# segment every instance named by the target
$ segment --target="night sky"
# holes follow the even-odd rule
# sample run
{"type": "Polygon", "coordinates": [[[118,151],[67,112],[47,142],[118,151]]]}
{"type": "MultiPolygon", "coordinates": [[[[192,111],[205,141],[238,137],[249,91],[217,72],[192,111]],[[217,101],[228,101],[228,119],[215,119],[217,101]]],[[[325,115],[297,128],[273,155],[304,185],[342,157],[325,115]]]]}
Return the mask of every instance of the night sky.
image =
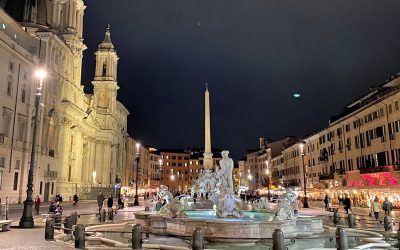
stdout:
{"type": "Polygon", "coordinates": [[[119,55],[119,87],[118,98],[130,111],[128,129],[131,136],[145,144],[163,148],[183,148],[204,145],[204,83],[208,82],[211,95],[212,146],[230,150],[233,158],[237,160],[245,155],[245,151],[257,147],[259,137],[278,139],[286,135],[303,136],[326,127],[330,116],[339,113],[346,104],[368,91],[370,87],[380,85],[391,75],[400,71],[400,1],[369,1],[365,0],[349,1],[317,0],[313,1],[287,0],[268,1],[205,0],[198,1],[184,0],[93,0],[84,2],[87,6],[85,17],[85,43],[88,47],[84,54],[83,81],[89,92],[94,73],[94,53],[103,38],[107,24],[111,24],[111,37],[119,55]],[[301,98],[292,98],[295,92],[301,93],[301,98]]]}

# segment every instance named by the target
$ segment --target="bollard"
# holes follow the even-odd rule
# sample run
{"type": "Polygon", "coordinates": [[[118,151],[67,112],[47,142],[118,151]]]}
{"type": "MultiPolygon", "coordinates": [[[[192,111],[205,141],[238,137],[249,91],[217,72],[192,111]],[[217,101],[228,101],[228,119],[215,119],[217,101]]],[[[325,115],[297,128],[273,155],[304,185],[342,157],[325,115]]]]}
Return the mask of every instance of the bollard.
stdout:
{"type": "Polygon", "coordinates": [[[75,240],[75,248],[80,249],[85,249],[85,225],[81,224],[77,224],[79,225],[76,225],[74,234],[75,240]]]}
{"type": "Polygon", "coordinates": [[[100,223],[104,223],[106,219],[106,211],[104,208],[100,213],[100,223]]]}
{"type": "Polygon", "coordinates": [[[348,244],[347,233],[342,227],[338,227],[336,230],[336,244],[337,250],[348,250],[348,244]]]}
{"type": "Polygon", "coordinates": [[[397,233],[398,243],[398,247],[400,250],[400,225],[397,233]]]}
{"type": "MultiPolygon", "coordinates": [[[[54,216],[55,226],[57,227],[61,227],[61,225],[62,215],[60,213],[56,213],[54,216]]],[[[59,228],[58,230],[60,230],[59,228]]]]}
{"type": "Polygon", "coordinates": [[[55,223],[53,219],[46,219],[45,232],[45,240],[54,240],[54,229],[55,223]]]}
{"type": "Polygon", "coordinates": [[[110,210],[109,208],[108,217],[109,215],[109,220],[113,220],[114,215],[113,212],[114,212],[112,208],[110,210]]]}
{"type": "Polygon", "coordinates": [[[132,249],[142,249],[142,229],[140,224],[137,224],[133,226],[132,231],[132,249]]]}
{"type": "Polygon", "coordinates": [[[348,227],[351,228],[355,228],[355,220],[354,215],[349,213],[348,216],[348,227]]]}
{"type": "Polygon", "coordinates": [[[71,216],[72,225],[76,225],[78,220],[78,215],[76,211],[74,211],[73,213],[72,211],[70,218],[71,216]]]}
{"type": "Polygon", "coordinates": [[[277,228],[279,229],[275,229],[273,233],[273,244],[272,249],[275,250],[285,250],[284,237],[284,235],[281,229],[277,228]]]}
{"type": "Polygon", "coordinates": [[[333,221],[334,225],[337,225],[339,222],[339,214],[338,209],[334,209],[333,221]]]}
{"type": "Polygon", "coordinates": [[[203,234],[201,230],[202,229],[198,227],[194,230],[193,234],[192,243],[192,250],[203,250],[204,248],[204,241],[203,234]]]}
{"type": "Polygon", "coordinates": [[[64,220],[64,234],[68,234],[67,235],[71,234],[71,230],[69,229],[72,229],[72,220],[71,216],[67,216],[64,220]]]}
{"type": "Polygon", "coordinates": [[[385,232],[387,232],[392,231],[393,227],[392,221],[390,217],[391,216],[386,215],[384,218],[384,226],[385,232]]]}

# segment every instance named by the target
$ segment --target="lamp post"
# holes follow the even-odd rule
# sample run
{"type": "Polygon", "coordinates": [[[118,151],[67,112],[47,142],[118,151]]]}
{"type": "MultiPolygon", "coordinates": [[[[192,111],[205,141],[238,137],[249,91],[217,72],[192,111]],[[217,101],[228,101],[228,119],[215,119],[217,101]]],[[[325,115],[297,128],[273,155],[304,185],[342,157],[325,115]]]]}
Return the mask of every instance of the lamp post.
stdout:
{"type": "Polygon", "coordinates": [[[140,148],[140,143],[136,143],[136,159],[135,157],[136,165],[136,169],[135,186],[135,193],[134,206],[139,206],[138,188],[138,181],[139,173],[138,175],[139,168],[140,156],[139,152],[140,148]]]}
{"type": "Polygon", "coordinates": [[[307,191],[306,174],[306,170],[304,162],[304,145],[302,142],[300,145],[300,149],[302,161],[303,172],[304,196],[303,208],[309,208],[309,206],[307,196],[307,191]]]}
{"type": "Polygon", "coordinates": [[[270,198],[270,183],[269,168],[269,162],[270,161],[266,160],[266,169],[267,185],[267,191],[268,189],[267,197],[269,201],[270,198]]]}
{"type": "Polygon", "coordinates": [[[243,173],[239,172],[239,181],[238,188],[238,192],[239,194],[241,183],[241,178],[242,174],[243,173]]]}
{"type": "MultiPolygon", "coordinates": [[[[173,174],[170,175],[170,179],[173,183],[174,182],[175,178],[175,175],[173,174]]],[[[172,184],[172,188],[173,186],[172,191],[175,192],[175,188],[174,184],[172,184]]]]}
{"type": "Polygon", "coordinates": [[[158,179],[159,181],[159,185],[158,185],[160,188],[161,184],[161,180],[162,172],[163,160],[161,159],[159,159],[159,175],[158,179]]]}
{"type": "Polygon", "coordinates": [[[32,213],[32,206],[33,202],[32,198],[33,190],[33,178],[35,163],[35,156],[36,150],[35,148],[36,144],[37,130],[39,119],[39,106],[42,93],[42,89],[43,81],[46,76],[46,70],[40,69],[35,72],[35,76],[39,79],[39,85],[36,90],[35,97],[35,112],[33,132],[32,141],[32,148],[31,153],[30,166],[28,176],[27,193],[27,197],[24,203],[24,207],[22,216],[18,225],[22,228],[34,228],[34,223],[32,213]]]}

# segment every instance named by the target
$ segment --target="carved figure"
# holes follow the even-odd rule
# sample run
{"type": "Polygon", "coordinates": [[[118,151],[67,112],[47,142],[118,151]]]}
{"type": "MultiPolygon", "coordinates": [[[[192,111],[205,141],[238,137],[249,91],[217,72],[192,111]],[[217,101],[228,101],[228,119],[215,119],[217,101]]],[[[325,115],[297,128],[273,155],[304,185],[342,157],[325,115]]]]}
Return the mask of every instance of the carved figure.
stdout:
{"type": "Polygon", "coordinates": [[[289,219],[293,219],[295,216],[293,206],[296,201],[297,197],[297,196],[293,189],[289,188],[287,188],[285,192],[286,193],[282,195],[278,201],[278,207],[277,214],[279,219],[282,220],[289,219]]]}
{"type": "Polygon", "coordinates": [[[173,195],[168,191],[168,187],[164,185],[161,185],[158,192],[158,197],[159,195],[160,199],[165,199],[167,203],[167,204],[173,199],[173,195]]]}

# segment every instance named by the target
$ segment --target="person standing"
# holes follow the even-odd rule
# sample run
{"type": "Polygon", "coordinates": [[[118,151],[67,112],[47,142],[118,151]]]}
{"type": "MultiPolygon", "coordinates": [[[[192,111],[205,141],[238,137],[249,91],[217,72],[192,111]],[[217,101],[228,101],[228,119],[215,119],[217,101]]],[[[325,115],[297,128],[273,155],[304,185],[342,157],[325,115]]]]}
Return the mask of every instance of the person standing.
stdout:
{"type": "Polygon", "coordinates": [[[376,197],[373,202],[372,205],[372,210],[374,214],[376,220],[377,222],[379,218],[379,214],[381,206],[380,207],[379,199],[376,197]]]}
{"type": "Polygon", "coordinates": [[[349,210],[352,211],[351,208],[351,201],[348,194],[346,194],[344,199],[343,201],[344,209],[345,209],[347,214],[349,214],[349,210]]]}
{"type": "Polygon", "coordinates": [[[98,196],[97,197],[97,201],[99,209],[99,213],[100,213],[103,207],[103,205],[105,198],[103,194],[101,193],[103,192],[99,192],[98,196]]]}
{"type": "Polygon", "coordinates": [[[73,206],[76,206],[78,203],[79,199],[77,194],[76,193],[73,197],[73,206]]]}
{"type": "Polygon", "coordinates": [[[328,210],[329,202],[329,198],[327,194],[326,194],[324,199],[325,209],[326,210],[328,210]]]}
{"type": "Polygon", "coordinates": [[[35,198],[34,204],[35,206],[36,214],[39,215],[40,206],[41,204],[41,200],[39,196],[37,195],[35,198]]]}
{"type": "Polygon", "coordinates": [[[385,214],[386,215],[390,216],[393,209],[393,207],[392,202],[387,198],[389,197],[385,197],[385,201],[383,202],[382,209],[384,210],[385,214]]]}
{"type": "Polygon", "coordinates": [[[113,218],[113,198],[111,194],[110,194],[108,199],[107,202],[108,211],[109,215],[109,219],[112,220],[113,218]]]}

